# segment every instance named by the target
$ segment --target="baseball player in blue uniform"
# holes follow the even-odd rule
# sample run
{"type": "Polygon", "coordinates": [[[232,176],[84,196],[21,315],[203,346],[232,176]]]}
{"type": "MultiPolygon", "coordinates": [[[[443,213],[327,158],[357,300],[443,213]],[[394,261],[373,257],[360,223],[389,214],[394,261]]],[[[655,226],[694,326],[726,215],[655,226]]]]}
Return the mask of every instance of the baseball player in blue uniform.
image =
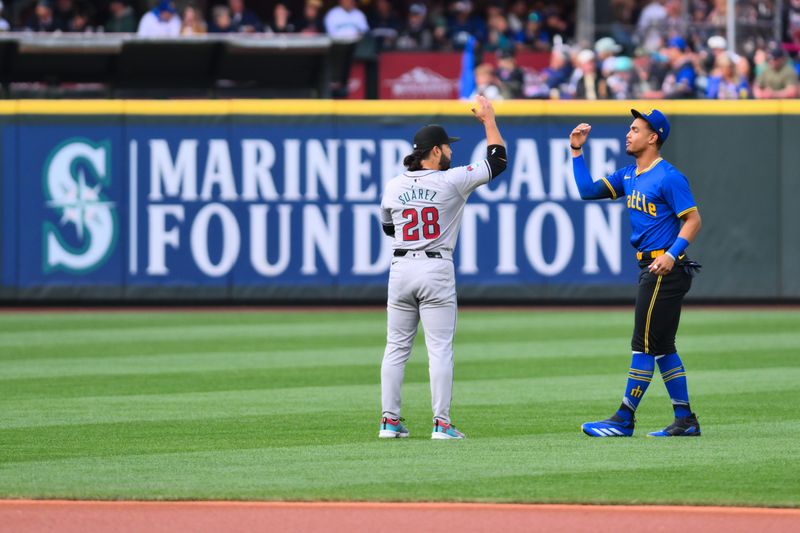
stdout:
{"type": "Polygon", "coordinates": [[[570,135],[574,174],[582,200],[625,198],[632,227],[631,244],[636,248],[640,269],[632,347],[632,359],[623,400],[615,414],[606,420],[584,423],[581,430],[591,437],[628,437],[634,434],[635,412],[651,381],[657,364],[673,405],[675,418],[665,429],[648,434],[654,437],[685,436],[701,436],[700,425],[690,406],[685,369],[675,347],[675,338],[679,323],[682,302],[700,265],[688,259],[684,250],[695,240],[701,226],[701,219],[687,179],[684,175],[660,156],[660,149],[670,134],[670,124],[662,112],[655,109],[645,112],[631,110],[634,119],[626,137],[626,152],[635,157],[636,162],[596,181],[592,179],[581,151],[592,127],[587,123],[578,124],[570,135]]]}

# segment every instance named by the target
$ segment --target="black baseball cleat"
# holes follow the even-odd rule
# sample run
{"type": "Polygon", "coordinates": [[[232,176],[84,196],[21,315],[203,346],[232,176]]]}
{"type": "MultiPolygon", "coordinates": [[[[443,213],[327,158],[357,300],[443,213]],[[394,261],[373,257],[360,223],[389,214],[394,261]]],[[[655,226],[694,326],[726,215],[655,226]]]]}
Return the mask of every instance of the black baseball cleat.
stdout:
{"type": "Polygon", "coordinates": [[[678,418],[676,417],[672,424],[671,424],[662,430],[647,434],[651,437],[701,436],[701,429],[696,415],[693,413],[686,417],[678,418]]]}

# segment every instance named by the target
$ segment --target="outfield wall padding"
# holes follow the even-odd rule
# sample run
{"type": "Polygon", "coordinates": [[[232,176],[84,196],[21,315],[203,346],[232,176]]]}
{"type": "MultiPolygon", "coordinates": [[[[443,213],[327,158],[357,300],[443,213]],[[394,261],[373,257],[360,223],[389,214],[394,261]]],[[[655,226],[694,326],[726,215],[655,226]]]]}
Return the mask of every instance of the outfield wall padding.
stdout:
{"type": "MultiPolygon", "coordinates": [[[[391,243],[381,232],[377,217],[383,183],[402,170],[402,158],[412,149],[409,140],[420,125],[439,122],[462,140],[454,145],[454,165],[465,165],[484,158],[483,129],[470,115],[468,102],[210,101],[112,101],[0,101],[0,298],[4,302],[48,301],[193,302],[382,302],[385,298],[391,243]]],[[[580,121],[594,126],[585,153],[595,178],[633,161],[624,151],[624,138],[631,121],[630,108],[660,108],[670,117],[672,129],[662,155],[688,176],[703,219],[703,230],[688,254],[704,265],[689,297],[707,300],[788,300],[800,298],[800,220],[793,197],[800,180],[800,151],[795,147],[800,121],[800,102],[498,102],[498,121],[509,150],[509,168],[501,177],[474,193],[467,205],[455,258],[461,302],[504,301],[515,302],[632,300],[637,270],[624,200],[581,202],[572,179],[567,134],[580,121]]]]}

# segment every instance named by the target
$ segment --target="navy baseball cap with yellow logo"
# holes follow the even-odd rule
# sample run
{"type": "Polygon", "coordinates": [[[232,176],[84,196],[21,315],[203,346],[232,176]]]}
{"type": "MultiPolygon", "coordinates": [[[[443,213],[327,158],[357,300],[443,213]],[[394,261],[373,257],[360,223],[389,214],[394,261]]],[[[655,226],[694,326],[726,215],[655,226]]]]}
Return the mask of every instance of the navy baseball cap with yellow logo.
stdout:
{"type": "Polygon", "coordinates": [[[655,131],[662,143],[667,140],[670,130],[670,125],[665,115],[660,111],[656,109],[652,109],[648,111],[642,112],[635,109],[631,109],[632,115],[636,118],[640,118],[647,122],[654,131],[655,131]]]}
{"type": "Polygon", "coordinates": [[[424,127],[417,131],[413,140],[413,148],[416,150],[427,150],[439,145],[450,144],[459,140],[459,137],[450,137],[442,126],[433,124],[424,127]]]}

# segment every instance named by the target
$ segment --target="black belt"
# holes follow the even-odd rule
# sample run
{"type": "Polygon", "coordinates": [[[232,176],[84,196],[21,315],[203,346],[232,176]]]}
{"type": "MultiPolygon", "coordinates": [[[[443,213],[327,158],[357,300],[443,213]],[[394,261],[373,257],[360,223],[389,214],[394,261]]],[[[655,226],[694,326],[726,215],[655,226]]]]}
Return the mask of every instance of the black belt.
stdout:
{"type": "MultiPolygon", "coordinates": [[[[413,250],[399,249],[395,249],[393,253],[394,257],[403,257],[413,250]]],[[[442,253],[435,251],[425,251],[426,256],[429,258],[443,258],[442,253]]]]}

